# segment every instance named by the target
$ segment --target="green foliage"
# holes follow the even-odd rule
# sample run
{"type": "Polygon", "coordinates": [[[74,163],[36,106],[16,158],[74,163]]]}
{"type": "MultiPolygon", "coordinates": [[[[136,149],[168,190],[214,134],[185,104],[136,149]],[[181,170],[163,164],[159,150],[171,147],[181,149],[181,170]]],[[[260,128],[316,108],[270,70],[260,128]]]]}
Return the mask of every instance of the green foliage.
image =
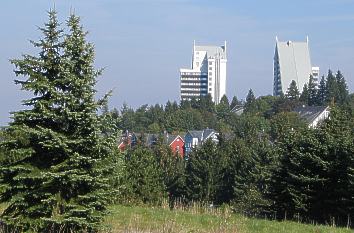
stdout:
{"type": "Polygon", "coordinates": [[[139,203],[157,205],[161,204],[162,200],[166,196],[165,189],[163,181],[163,171],[157,160],[156,156],[151,149],[138,146],[138,147],[128,151],[125,156],[125,162],[123,174],[122,184],[122,195],[122,201],[126,203],[139,203]]]}
{"type": "Polygon", "coordinates": [[[353,184],[352,180],[354,176],[353,162],[354,156],[352,121],[348,114],[337,109],[332,109],[331,119],[326,121],[319,129],[306,129],[294,131],[283,136],[283,138],[279,143],[279,153],[281,157],[279,168],[274,169],[274,173],[271,198],[274,202],[274,206],[277,211],[278,216],[293,218],[297,215],[301,216],[306,220],[315,220],[321,222],[334,221],[338,224],[346,224],[348,220],[352,221],[350,214],[353,210],[353,198],[351,194],[353,189],[353,184]]]}
{"type": "Polygon", "coordinates": [[[318,92],[316,84],[314,79],[312,75],[311,75],[309,80],[308,87],[308,99],[307,103],[309,106],[313,106],[318,104],[319,102],[317,98],[318,96],[318,92]]]}
{"type": "Polygon", "coordinates": [[[45,232],[62,230],[62,232],[93,232],[97,231],[106,209],[106,179],[103,172],[105,167],[99,166],[102,160],[109,156],[112,152],[113,141],[112,137],[103,137],[101,121],[96,112],[103,102],[94,101],[96,77],[101,73],[95,70],[93,65],[94,57],[93,45],[85,41],[86,33],[82,28],[78,17],[71,15],[67,21],[68,33],[64,34],[57,21],[56,12],[49,11],[49,21],[41,30],[43,37],[39,42],[32,42],[33,46],[39,49],[39,56],[24,55],[23,58],[11,61],[16,67],[15,72],[17,76],[24,76],[27,80],[16,80],[15,83],[21,85],[22,89],[32,93],[33,97],[23,102],[27,109],[13,113],[13,121],[5,133],[10,136],[1,143],[6,157],[0,169],[0,179],[2,186],[0,197],[1,202],[8,202],[8,206],[1,216],[2,221],[9,229],[32,232],[45,232]]]}
{"type": "Polygon", "coordinates": [[[307,123],[302,119],[299,117],[297,113],[291,112],[281,112],[272,117],[271,122],[271,131],[270,135],[272,139],[272,140],[276,141],[289,134],[293,131],[297,131],[307,127],[307,123]]]}
{"type": "Polygon", "coordinates": [[[295,80],[292,80],[288,88],[286,95],[287,98],[291,100],[298,100],[300,95],[297,85],[297,84],[295,80]]]}
{"type": "Polygon", "coordinates": [[[256,99],[252,89],[250,89],[246,97],[245,109],[245,113],[246,112],[252,113],[256,111],[256,107],[255,102],[256,99]]]}
{"type": "Polygon", "coordinates": [[[233,109],[235,106],[240,105],[241,105],[241,103],[237,98],[235,95],[232,99],[232,100],[230,104],[230,109],[233,109]]]}
{"type": "Polygon", "coordinates": [[[336,102],[340,104],[341,105],[345,104],[347,102],[349,94],[347,85],[344,77],[341,72],[341,71],[338,70],[336,74],[336,79],[338,91],[336,95],[336,102]]]}
{"type": "Polygon", "coordinates": [[[166,209],[159,208],[133,207],[121,206],[117,205],[110,208],[111,215],[107,217],[106,222],[112,226],[112,232],[120,232],[123,228],[125,232],[168,232],[172,233],[183,232],[189,232],[208,233],[212,232],[235,233],[275,233],[273,232],[288,233],[353,233],[352,229],[329,226],[325,226],[316,224],[303,224],[291,221],[274,221],[273,218],[269,219],[255,218],[248,218],[238,214],[229,213],[226,208],[204,208],[198,212],[194,208],[184,211],[178,210],[170,211],[166,209]]]}
{"type": "Polygon", "coordinates": [[[227,118],[230,113],[230,107],[229,102],[225,94],[221,99],[219,104],[216,107],[216,115],[218,120],[225,119],[227,118]]]}
{"type": "Polygon", "coordinates": [[[176,200],[184,198],[186,194],[186,173],[185,169],[186,167],[185,160],[178,154],[173,154],[171,148],[167,145],[162,144],[160,140],[153,148],[156,155],[158,164],[162,168],[163,180],[164,186],[168,195],[170,207],[173,208],[176,200]]]}
{"type": "Polygon", "coordinates": [[[206,203],[214,203],[218,194],[218,187],[220,183],[220,166],[221,158],[218,154],[216,145],[209,139],[200,149],[194,151],[190,154],[188,159],[186,171],[187,177],[186,181],[187,189],[187,196],[189,199],[206,203]]]}
{"type": "Polygon", "coordinates": [[[326,101],[326,81],[324,76],[322,76],[322,77],[319,84],[317,95],[317,100],[319,105],[321,106],[325,105],[326,101]]]}

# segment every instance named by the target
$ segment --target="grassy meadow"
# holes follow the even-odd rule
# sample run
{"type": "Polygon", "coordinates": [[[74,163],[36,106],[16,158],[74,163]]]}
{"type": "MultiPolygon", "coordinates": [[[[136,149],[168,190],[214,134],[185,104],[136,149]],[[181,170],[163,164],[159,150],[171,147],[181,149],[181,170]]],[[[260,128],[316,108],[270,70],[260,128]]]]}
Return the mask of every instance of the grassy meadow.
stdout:
{"type": "Polygon", "coordinates": [[[167,209],[136,207],[117,206],[110,207],[111,214],[106,219],[105,223],[111,227],[111,232],[135,232],[133,233],[143,232],[158,233],[156,232],[171,233],[204,233],[208,232],[215,233],[276,233],[280,232],[293,233],[353,233],[354,231],[349,229],[326,226],[319,225],[319,226],[304,224],[288,221],[283,222],[248,218],[236,214],[232,214],[227,211],[215,211],[207,213],[198,213],[194,211],[171,211],[167,209]]]}
{"type": "MultiPolygon", "coordinates": [[[[164,208],[142,207],[137,207],[114,205],[109,208],[110,214],[105,218],[106,233],[124,232],[125,233],[284,233],[354,233],[354,230],[329,226],[304,224],[288,221],[276,221],[248,218],[241,215],[233,214],[228,211],[216,210],[210,211],[190,209],[191,210],[181,210],[171,211],[164,208]]],[[[3,203],[0,207],[0,214],[4,210],[5,206],[3,203]]]]}

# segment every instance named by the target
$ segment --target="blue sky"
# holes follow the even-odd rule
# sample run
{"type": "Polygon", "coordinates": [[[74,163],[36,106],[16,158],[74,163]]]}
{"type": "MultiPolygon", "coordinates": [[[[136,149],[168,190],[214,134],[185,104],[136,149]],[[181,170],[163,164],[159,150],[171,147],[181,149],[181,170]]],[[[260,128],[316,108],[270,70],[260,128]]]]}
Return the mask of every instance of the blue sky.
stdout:
{"type": "Polygon", "coordinates": [[[169,100],[179,100],[179,68],[186,68],[190,66],[193,39],[199,44],[209,44],[222,45],[225,39],[228,43],[228,61],[227,94],[230,99],[234,95],[244,99],[250,87],[258,95],[272,94],[274,46],[276,34],[280,40],[305,40],[308,34],[310,41],[311,59],[314,66],[320,66],[321,74],[327,73],[328,69],[341,70],[346,78],[350,91],[354,91],[354,0],[304,0],[290,1],[270,0],[266,1],[210,0],[70,0],[51,1],[41,0],[2,0],[0,10],[0,96],[1,100],[0,117],[0,126],[9,122],[9,112],[21,109],[21,100],[29,96],[12,83],[14,79],[13,68],[8,59],[18,58],[25,53],[34,54],[38,52],[30,46],[29,40],[37,40],[41,36],[36,26],[42,26],[47,20],[46,11],[54,5],[63,23],[72,8],[81,18],[85,29],[89,31],[89,40],[96,45],[96,66],[106,68],[97,85],[98,97],[113,88],[110,106],[120,108],[124,101],[134,108],[143,104],[165,103],[169,100]]]}

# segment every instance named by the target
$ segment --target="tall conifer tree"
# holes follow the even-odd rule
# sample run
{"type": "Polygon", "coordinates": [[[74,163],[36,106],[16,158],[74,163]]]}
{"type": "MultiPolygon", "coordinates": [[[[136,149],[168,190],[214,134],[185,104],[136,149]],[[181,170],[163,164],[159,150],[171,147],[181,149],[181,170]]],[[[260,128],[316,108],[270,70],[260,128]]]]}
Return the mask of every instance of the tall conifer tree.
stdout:
{"type": "Polygon", "coordinates": [[[329,70],[328,73],[326,81],[326,102],[329,103],[332,101],[333,101],[337,102],[338,100],[336,99],[338,91],[338,87],[337,84],[336,79],[331,70],[329,70]]]}
{"type": "Polygon", "coordinates": [[[297,84],[295,80],[292,80],[292,81],[289,86],[286,94],[286,97],[291,100],[298,100],[300,95],[299,91],[297,87],[297,84]]]}
{"type": "Polygon", "coordinates": [[[326,103],[326,81],[324,76],[323,75],[320,81],[318,90],[317,95],[317,100],[319,105],[322,106],[320,105],[325,105],[326,103]]]}
{"type": "Polygon", "coordinates": [[[309,95],[309,91],[307,83],[305,83],[303,89],[303,90],[300,96],[299,100],[307,105],[308,105],[309,95]]]}
{"type": "Polygon", "coordinates": [[[308,90],[308,105],[311,106],[317,105],[318,101],[317,100],[317,89],[315,81],[312,75],[311,75],[309,79],[308,90]]]}
{"type": "Polygon", "coordinates": [[[102,175],[101,161],[111,153],[110,141],[102,138],[100,121],[97,111],[101,103],[94,100],[96,78],[101,72],[94,69],[94,46],[86,41],[86,34],[81,27],[79,18],[73,15],[68,18],[67,25],[70,31],[65,36],[59,26],[55,11],[49,11],[49,21],[41,31],[44,37],[38,42],[31,42],[40,51],[38,56],[24,55],[22,59],[11,60],[16,67],[15,75],[26,77],[24,81],[16,80],[16,84],[20,84],[22,89],[33,93],[33,97],[23,102],[27,109],[13,113],[13,122],[9,125],[8,133],[21,133],[23,137],[10,139],[3,142],[7,159],[0,170],[0,180],[5,186],[0,197],[2,201],[7,201],[9,205],[1,217],[5,225],[12,229],[33,232],[59,232],[59,228],[63,232],[96,232],[105,212],[105,196],[106,180],[102,175]]]}

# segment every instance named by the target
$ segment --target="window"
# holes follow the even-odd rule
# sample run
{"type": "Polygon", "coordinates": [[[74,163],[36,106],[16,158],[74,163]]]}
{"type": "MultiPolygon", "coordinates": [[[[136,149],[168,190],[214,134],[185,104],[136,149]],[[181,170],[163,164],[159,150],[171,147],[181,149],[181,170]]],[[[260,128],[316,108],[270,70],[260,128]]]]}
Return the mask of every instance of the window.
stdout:
{"type": "Polygon", "coordinates": [[[209,72],[209,76],[212,76],[212,72],[209,72]]]}
{"type": "Polygon", "coordinates": [[[212,70],[212,67],[209,67],[209,70],[212,70]]]}
{"type": "Polygon", "coordinates": [[[196,62],[196,66],[199,67],[199,62],[196,62]]]}
{"type": "Polygon", "coordinates": [[[212,91],[212,88],[209,88],[209,91],[212,91]]]}
{"type": "Polygon", "coordinates": [[[209,86],[212,86],[212,84],[213,83],[209,82],[209,86]]]}
{"type": "Polygon", "coordinates": [[[199,52],[197,50],[196,55],[199,55],[199,52]]]}
{"type": "Polygon", "coordinates": [[[212,78],[209,78],[209,81],[212,81],[212,78]]]}
{"type": "Polygon", "coordinates": [[[214,64],[210,61],[209,64],[210,65],[214,64]]]}

